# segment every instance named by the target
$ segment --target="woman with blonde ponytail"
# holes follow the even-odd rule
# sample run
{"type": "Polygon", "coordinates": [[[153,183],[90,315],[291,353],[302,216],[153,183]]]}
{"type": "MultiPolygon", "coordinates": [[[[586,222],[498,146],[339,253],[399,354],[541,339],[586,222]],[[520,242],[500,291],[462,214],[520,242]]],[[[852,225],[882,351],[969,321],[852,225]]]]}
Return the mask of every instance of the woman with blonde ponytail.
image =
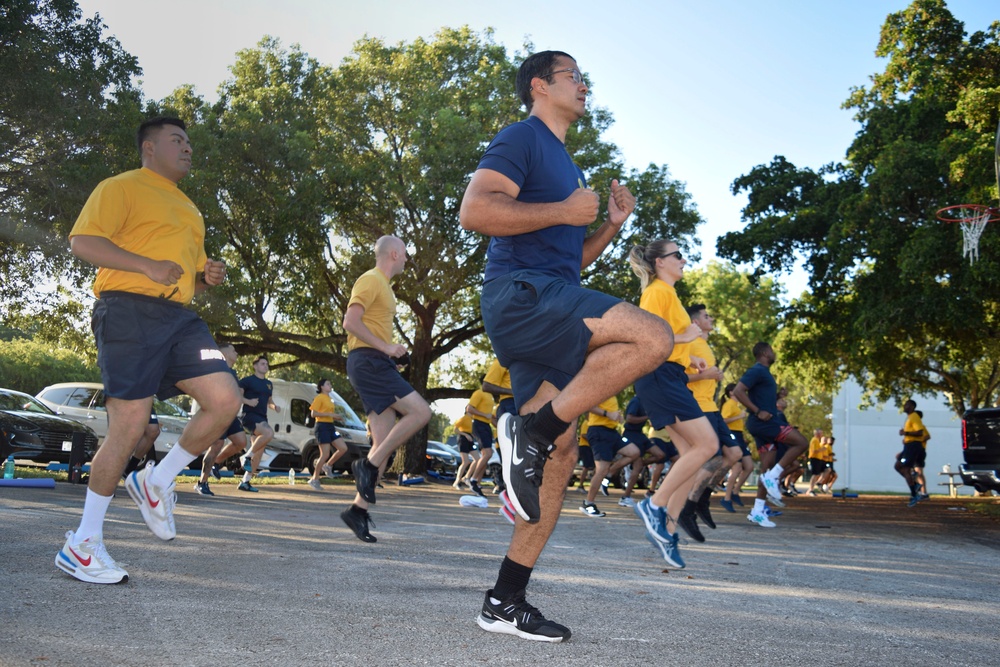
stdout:
{"type": "Polygon", "coordinates": [[[666,561],[679,569],[685,566],[678,549],[677,518],[685,503],[696,473],[719,449],[719,439],[687,385],[686,367],[702,370],[707,366],[705,360],[690,354],[690,343],[701,334],[701,329],[693,323],[678,298],[674,286],[682,277],[686,261],[675,242],[657,239],[644,246],[637,245],[630,251],[629,261],[642,286],[640,308],[665,320],[673,330],[675,345],[668,359],[653,372],[635,381],[636,392],[646,410],[654,429],[666,428],[680,456],[670,469],[653,497],[637,504],[634,509],[645,525],[648,539],[659,548],[666,561]]]}

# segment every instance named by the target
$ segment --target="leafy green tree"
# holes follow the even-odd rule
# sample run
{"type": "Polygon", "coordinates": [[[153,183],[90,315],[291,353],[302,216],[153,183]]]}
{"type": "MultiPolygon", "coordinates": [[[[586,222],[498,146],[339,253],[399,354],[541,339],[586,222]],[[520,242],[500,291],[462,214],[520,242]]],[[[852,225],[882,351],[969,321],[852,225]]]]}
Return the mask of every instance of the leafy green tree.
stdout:
{"type": "Polygon", "coordinates": [[[16,338],[11,340],[0,341],[0,387],[20,391],[34,395],[51,383],[86,381],[101,382],[101,375],[94,362],[71,350],[54,347],[46,343],[26,338],[16,338]]]}
{"type": "Polygon", "coordinates": [[[785,343],[784,355],[791,359],[807,358],[825,366],[824,377],[854,376],[880,400],[937,392],[948,394],[954,411],[996,403],[1000,394],[1000,311],[996,295],[1000,289],[1000,236],[988,228],[980,243],[980,259],[972,264],[962,257],[959,230],[935,220],[935,210],[952,203],[988,203],[998,197],[993,152],[995,129],[1000,119],[1000,22],[968,35],[941,0],[917,0],[904,10],[890,15],[883,26],[876,54],[887,59],[885,70],[872,76],[872,86],[855,88],[844,106],[854,109],[861,127],[842,162],[815,170],[797,167],[779,155],[734,181],[733,192],[748,194],[744,230],[724,235],[717,244],[720,255],[739,262],[756,262],[757,274],[782,270],[797,251],[806,256],[812,294],[793,303],[786,316],[801,326],[785,343]]]}
{"type": "Polygon", "coordinates": [[[54,307],[63,297],[44,291],[33,291],[28,287],[59,277],[80,278],[79,268],[67,251],[66,235],[91,190],[100,180],[116,172],[139,166],[133,135],[141,117],[141,94],[132,81],[142,73],[135,58],[124,51],[115,37],[106,36],[99,16],[84,20],[75,0],[5,0],[0,6],[0,259],[0,297],[10,313],[34,313],[54,307]]]}

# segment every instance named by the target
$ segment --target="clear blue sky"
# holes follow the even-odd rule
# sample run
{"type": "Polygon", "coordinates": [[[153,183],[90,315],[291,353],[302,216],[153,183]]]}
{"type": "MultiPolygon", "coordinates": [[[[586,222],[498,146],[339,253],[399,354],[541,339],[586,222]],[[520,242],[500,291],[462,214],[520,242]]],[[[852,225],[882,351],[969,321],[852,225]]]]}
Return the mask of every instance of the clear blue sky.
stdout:
{"type": "MultiPolygon", "coordinates": [[[[840,108],[853,86],[867,86],[871,75],[885,68],[874,52],[885,16],[908,6],[907,0],[841,0],[832,3],[803,0],[707,0],[698,3],[664,0],[645,2],[475,2],[468,0],[373,0],[344,2],[337,0],[176,0],[167,4],[145,0],[79,0],[85,16],[100,13],[109,29],[144,67],[143,88],[147,96],[159,100],[180,84],[193,84],[198,92],[211,100],[240,49],[254,46],[264,34],[280,38],[285,45],[299,43],[304,51],[324,64],[337,65],[363,36],[379,37],[391,43],[431,37],[442,27],[495,28],[495,40],[514,52],[530,39],[537,49],[558,49],[572,54],[591,79],[593,102],[610,109],[616,121],[606,138],[617,144],[628,167],[642,168],[651,163],[668,165],[673,177],[685,183],[706,223],[700,230],[702,258],[714,258],[716,237],[741,227],[742,200],[728,190],[734,179],[779,154],[799,166],[817,167],[841,159],[857,128],[850,112],[840,108]]],[[[953,0],[947,5],[969,32],[985,29],[1000,16],[1000,7],[992,0],[953,0]]],[[[801,270],[780,278],[794,297],[806,287],[801,270]]]]}

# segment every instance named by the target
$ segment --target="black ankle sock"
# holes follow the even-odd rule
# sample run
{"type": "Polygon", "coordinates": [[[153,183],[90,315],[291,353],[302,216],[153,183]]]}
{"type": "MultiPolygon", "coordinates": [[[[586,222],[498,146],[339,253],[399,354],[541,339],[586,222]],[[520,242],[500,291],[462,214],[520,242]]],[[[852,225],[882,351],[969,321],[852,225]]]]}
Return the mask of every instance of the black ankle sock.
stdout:
{"type": "Polygon", "coordinates": [[[700,503],[704,503],[709,501],[712,491],[712,487],[707,487],[702,493],[698,502],[700,503]]]}
{"type": "Polygon", "coordinates": [[[562,420],[553,413],[551,402],[547,402],[539,411],[525,418],[524,429],[533,440],[539,440],[545,444],[551,444],[570,427],[570,423],[562,420]]]}
{"type": "Polygon", "coordinates": [[[492,597],[502,601],[510,599],[516,593],[526,589],[532,572],[533,568],[524,566],[513,561],[509,557],[505,557],[500,569],[497,581],[492,592],[492,597]]]}
{"type": "Polygon", "coordinates": [[[134,457],[130,457],[123,475],[127,475],[136,470],[141,466],[142,460],[137,458],[133,456],[134,457]]]}

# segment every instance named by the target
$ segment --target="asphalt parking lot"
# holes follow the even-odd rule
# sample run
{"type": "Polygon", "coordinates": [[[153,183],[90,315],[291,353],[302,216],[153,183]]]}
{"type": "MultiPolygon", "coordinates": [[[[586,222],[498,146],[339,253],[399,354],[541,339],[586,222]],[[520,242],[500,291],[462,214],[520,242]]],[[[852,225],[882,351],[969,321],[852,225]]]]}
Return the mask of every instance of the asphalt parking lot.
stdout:
{"type": "Polygon", "coordinates": [[[216,485],[216,498],[197,496],[186,481],[178,486],[177,539],[167,544],[151,535],[124,491],[113,501],[104,530],[109,553],[131,572],[127,585],[87,585],[57,571],[52,562],[67,530],[77,527],[85,488],[61,483],[54,489],[0,488],[0,522],[3,538],[0,663],[4,665],[532,665],[907,665],[993,665],[1000,654],[997,626],[1000,579],[1000,523],[964,509],[965,500],[937,497],[908,510],[902,497],[798,498],[770,531],[748,523],[744,515],[713,510],[719,525],[704,544],[681,547],[689,567],[667,571],[630,509],[617,506],[618,493],[597,502],[609,515],[596,520],[577,511],[582,496],[570,489],[560,523],[534,574],[528,600],[574,632],[566,644],[537,643],[483,632],[474,622],[485,589],[492,585],[511,531],[491,496],[489,509],[460,507],[458,493],[442,483],[385,488],[373,512],[379,543],[363,544],[341,525],[337,513],[349,502],[352,487],[264,486],[259,494],[241,494],[234,486],[216,485]]]}

